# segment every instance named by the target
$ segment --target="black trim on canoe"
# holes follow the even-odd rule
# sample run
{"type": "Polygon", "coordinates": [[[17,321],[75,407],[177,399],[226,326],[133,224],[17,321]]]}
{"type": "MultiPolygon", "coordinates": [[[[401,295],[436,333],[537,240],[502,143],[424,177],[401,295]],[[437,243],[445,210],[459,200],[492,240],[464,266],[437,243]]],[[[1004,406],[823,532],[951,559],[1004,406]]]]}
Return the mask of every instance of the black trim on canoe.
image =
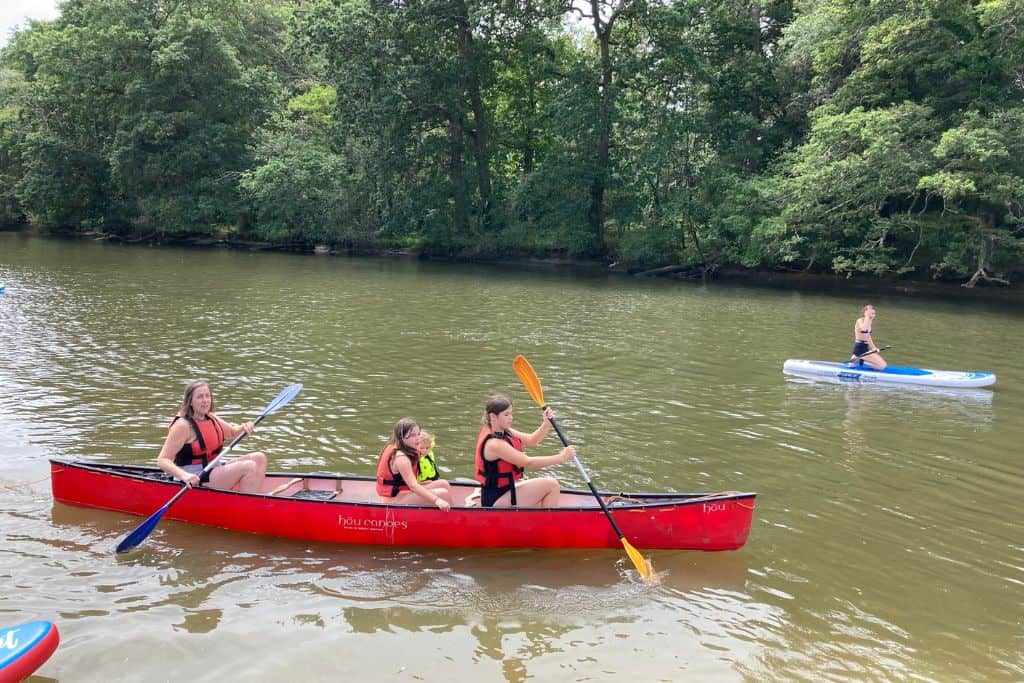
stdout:
{"type": "MultiPolygon", "coordinates": [[[[648,493],[599,491],[599,496],[624,499],[626,503],[609,505],[611,510],[634,510],[652,507],[661,507],[667,504],[684,505],[714,501],[756,499],[756,493],[732,491],[697,493],[648,493]]],[[[180,489],[180,481],[153,465],[129,465],[57,458],[49,458],[49,462],[56,465],[94,471],[105,475],[135,479],[142,479],[180,489]]],[[[289,479],[297,478],[339,481],[376,481],[372,476],[309,472],[305,473],[267,472],[266,477],[289,479]]],[[[341,504],[358,506],[387,507],[434,508],[428,505],[405,505],[399,506],[378,502],[346,500],[342,498],[330,500],[301,499],[303,503],[341,504]]],[[[217,489],[204,486],[199,489],[225,494],[280,500],[294,500],[289,497],[272,496],[268,493],[246,493],[225,489],[217,489]]],[[[590,509],[590,505],[575,507],[531,508],[477,508],[482,511],[548,510],[550,511],[590,509]]],[[[560,488],[561,493],[579,496],[584,499],[594,500],[591,490],[560,488]]],[[[470,489],[480,486],[476,482],[449,480],[450,485],[470,489]]],[[[455,506],[462,509],[466,506],[455,506]]]]}

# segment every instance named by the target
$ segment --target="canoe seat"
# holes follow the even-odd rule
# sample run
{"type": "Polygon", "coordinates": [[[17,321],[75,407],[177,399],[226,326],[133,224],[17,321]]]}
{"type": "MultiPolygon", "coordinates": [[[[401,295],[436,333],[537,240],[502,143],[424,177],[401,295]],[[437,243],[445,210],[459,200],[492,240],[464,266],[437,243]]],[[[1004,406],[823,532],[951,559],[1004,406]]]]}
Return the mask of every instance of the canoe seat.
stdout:
{"type": "Polygon", "coordinates": [[[326,501],[334,499],[337,495],[339,491],[307,490],[300,490],[288,497],[309,500],[319,500],[326,501]]]}

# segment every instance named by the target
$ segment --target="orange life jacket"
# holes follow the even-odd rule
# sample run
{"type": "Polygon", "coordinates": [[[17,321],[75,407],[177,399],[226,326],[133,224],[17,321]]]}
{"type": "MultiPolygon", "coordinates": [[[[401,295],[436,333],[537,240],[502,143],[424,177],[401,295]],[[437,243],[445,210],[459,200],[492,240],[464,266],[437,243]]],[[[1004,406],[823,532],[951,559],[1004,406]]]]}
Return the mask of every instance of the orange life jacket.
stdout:
{"type": "Polygon", "coordinates": [[[185,419],[191,426],[196,436],[195,440],[184,445],[175,456],[174,463],[179,466],[194,465],[198,464],[204,467],[221,452],[224,440],[224,432],[218,420],[212,415],[205,420],[198,421],[191,417],[185,416],[176,416],[169,425],[168,431],[178,419],[185,419]]]}
{"type": "MultiPolygon", "coordinates": [[[[398,449],[393,444],[388,444],[382,451],[378,461],[376,489],[378,494],[383,497],[393,497],[402,491],[409,490],[409,486],[405,482],[401,474],[392,472],[391,467],[392,460],[398,449]]],[[[419,458],[415,455],[409,457],[411,463],[414,476],[418,478],[419,470],[419,458]]]]}
{"type": "Polygon", "coordinates": [[[502,459],[488,460],[484,457],[484,449],[487,441],[493,438],[504,440],[517,450],[522,452],[522,439],[508,433],[491,433],[486,426],[481,428],[478,438],[475,454],[475,470],[476,478],[481,484],[483,488],[496,489],[504,487],[511,487],[512,495],[512,504],[516,505],[514,483],[523,477],[524,469],[502,459]]]}

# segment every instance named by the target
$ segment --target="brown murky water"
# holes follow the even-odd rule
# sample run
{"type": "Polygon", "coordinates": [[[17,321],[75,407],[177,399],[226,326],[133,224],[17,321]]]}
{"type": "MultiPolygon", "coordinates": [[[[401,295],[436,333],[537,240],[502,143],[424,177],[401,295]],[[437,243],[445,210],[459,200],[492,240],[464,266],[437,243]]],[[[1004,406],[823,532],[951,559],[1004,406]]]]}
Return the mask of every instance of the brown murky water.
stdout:
{"type": "MultiPolygon", "coordinates": [[[[0,388],[0,625],[41,618],[58,622],[63,644],[39,674],[58,680],[382,680],[1019,681],[1024,679],[1024,540],[1020,527],[1022,372],[1018,357],[1024,314],[996,304],[960,304],[893,295],[878,296],[875,335],[893,364],[996,371],[995,390],[939,391],[807,383],[782,376],[785,357],[843,359],[862,297],[673,283],[411,262],[116,246],[0,233],[0,388]],[[302,396],[267,420],[246,445],[269,452],[274,470],[372,472],[381,442],[397,417],[412,415],[437,434],[439,462],[447,477],[471,475],[470,452],[485,396],[500,390],[516,399],[519,427],[536,425],[540,415],[510,368],[516,353],[528,356],[597,485],[614,490],[755,490],[760,498],[748,546],[733,553],[653,552],[662,585],[641,584],[623,552],[463,551],[305,545],[164,521],[139,551],[117,558],[112,547],[141,519],[54,504],[49,491],[47,456],[131,463],[153,461],[185,381],[201,375],[212,381],[220,413],[235,421],[252,417],[287,383],[304,382],[302,396]]],[[[555,472],[570,486],[583,485],[570,464],[555,472]]],[[[554,436],[539,452],[558,450],[554,436]]]]}

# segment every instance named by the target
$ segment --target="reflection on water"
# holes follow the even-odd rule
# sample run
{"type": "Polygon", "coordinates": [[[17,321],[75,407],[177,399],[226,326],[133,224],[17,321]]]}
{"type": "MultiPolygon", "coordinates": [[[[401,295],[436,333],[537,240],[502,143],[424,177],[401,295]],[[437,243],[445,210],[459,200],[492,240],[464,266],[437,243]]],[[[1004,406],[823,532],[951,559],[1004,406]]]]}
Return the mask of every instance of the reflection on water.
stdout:
{"type": "MultiPolygon", "coordinates": [[[[467,550],[427,549],[422,551],[371,546],[310,545],[166,520],[135,552],[112,556],[122,566],[146,566],[156,570],[171,560],[181,573],[165,585],[189,590],[240,568],[248,574],[265,565],[267,570],[286,577],[313,571],[319,578],[310,582],[308,590],[354,602],[375,601],[384,593],[390,601],[400,603],[407,598],[455,610],[464,609],[474,613],[505,612],[512,603],[537,614],[564,614],[574,592],[602,589],[575,613],[613,609],[652,589],[652,585],[635,579],[629,558],[616,551],[467,550]],[[205,549],[198,564],[184,564],[185,558],[193,557],[191,549],[205,549]]],[[[747,567],[744,553],[659,552],[654,555],[662,581],[658,589],[678,595],[707,588],[743,589],[747,567]]],[[[77,540],[37,539],[43,543],[54,543],[67,550],[112,548],[137,522],[137,518],[110,512],[76,507],[54,502],[50,513],[54,526],[72,531],[77,540]]]]}
{"type": "MultiPolygon", "coordinates": [[[[60,242],[0,233],[0,278],[10,286],[0,301],[0,496],[0,611],[7,621],[56,619],[64,642],[40,673],[63,680],[235,680],[572,680],[819,681],[823,680],[1016,681],[1024,679],[1020,629],[1024,557],[1018,522],[1024,376],[1013,345],[1024,335],[1024,316],[1013,310],[892,296],[875,299],[886,318],[876,337],[895,346],[886,359],[905,366],[989,368],[1001,378],[994,390],[962,391],[802,382],[778,372],[785,357],[843,357],[860,297],[656,282],[407,261],[330,259],[241,252],[137,248],[81,242],[60,242]],[[382,442],[398,417],[411,414],[437,435],[439,464],[446,477],[473,476],[472,451],[483,402],[493,392],[509,393],[516,403],[516,425],[531,430],[541,416],[510,367],[519,352],[528,357],[598,488],[628,491],[757,491],[759,504],[747,546],[731,553],[649,552],[663,583],[642,584],[623,551],[578,552],[434,550],[308,545],[164,520],[140,549],[122,558],[112,548],[140,519],[54,504],[47,483],[47,456],[151,464],[186,380],[203,375],[213,382],[219,413],[233,421],[252,417],[285,385],[303,381],[304,393],[248,437],[246,447],[268,451],[275,470],[372,474],[382,442]]],[[[586,487],[569,465],[551,470],[571,488],[586,487]]],[[[534,455],[558,451],[551,437],[534,455]]]]}
{"type": "Polygon", "coordinates": [[[821,407],[841,399],[845,412],[842,423],[844,433],[852,447],[861,442],[855,438],[880,419],[897,420],[904,416],[907,420],[947,423],[956,429],[991,427],[995,414],[993,408],[994,392],[986,389],[958,389],[909,385],[894,386],[875,383],[843,382],[837,379],[818,376],[797,377],[786,377],[787,394],[793,402],[812,401],[821,407]]]}
{"type": "Polygon", "coordinates": [[[795,384],[831,384],[843,386],[852,391],[881,392],[875,395],[890,395],[894,397],[905,397],[921,404],[938,403],[946,399],[972,404],[992,404],[994,392],[988,389],[937,387],[910,384],[896,385],[873,382],[848,381],[840,378],[814,374],[790,371],[786,380],[795,384]]]}
{"type": "MultiPolygon", "coordinates": [[[[367,546],[310,545],[166,521],[140,549],[126,556],[113,556],[111,548],[136,519],[121,515],[52,503],[53,531],[37,541],[54,546],[70,561],[68,574],[91,584],[108,608],[100,610],[66,610],[58,616],[66,620],[127,619],[149,621],[159,617],[171,631],[200,636],[231,628],[239,608],[256,615],[279,613],[279,603],[289,604],[287,624],[324,633],[406,638],[412,634],[472,636],[471,664],[497,666],[505,680],[520,682],[536,676],[537,662],[553,655],[559,660],[574,646],[597,650],[623,638],[648,619],[635,613],[638,606],[656,604],[670,611],[683,604],[701,621],[744,593],[748,565],[744,553],[658,552],[656,564],[663,578],[660,587],[626,579],[632,564],[618,552],[485,551],[409,550],[367,546]],[[75,569],[107,557],[105,578],[75,569]],[[609,629],[618,636],[596,635],[596,629],[609,629]]],[[[392,657],[384,673],[396,676],[411,667],[392,657]]],[[[328,671],[311,664],[308,671],[316,681],[328,671]]],[[[718,635],[727,642],[736,637],[725,632],[718,635]]]]}

